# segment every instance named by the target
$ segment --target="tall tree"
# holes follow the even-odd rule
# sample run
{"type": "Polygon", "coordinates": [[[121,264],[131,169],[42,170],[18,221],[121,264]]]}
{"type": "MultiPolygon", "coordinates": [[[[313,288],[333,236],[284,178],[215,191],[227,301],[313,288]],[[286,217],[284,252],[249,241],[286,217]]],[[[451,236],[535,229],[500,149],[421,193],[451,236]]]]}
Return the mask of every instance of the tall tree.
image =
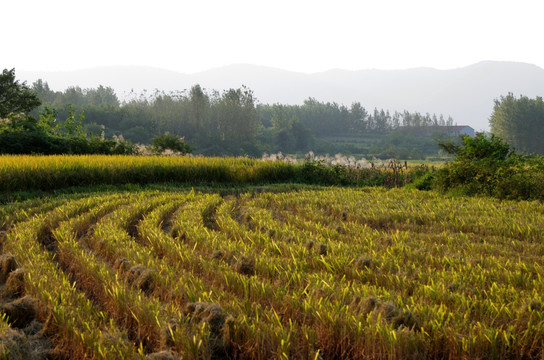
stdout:
{"type": "Polygon", "coordinates": [[[35,92],[26,85],[26,81],[21,83],[15,79],[15,69],[7,70],[5,68],[0,76],[0,118],[6,118],[11,115],[30,112],[33,109],[41,105],[41,101],[35,92]]]}
{"type": "Polygon", "coordinates": [[[70,87],[65,90],[62,94],[55,99],[53,106],[58,107],[70,105],[78,107],[87,104],[89,100],[83,90],[78,86],[70,87]]]}
{"type": "Polygon", "coordinates": [[[354,102],[351,106],[350,113],[351,130],[355,132],[364,133],[366,130],[367,124],[366,124],[368,116],[369,115],[365,108],[358,102],[354,102]]]}
{"type": "Polygon", "coordinates": [[[503,96],[499,99],[495,100],[494,109],[489,121],[492,133],[502,138],[518,150],[530,153],[544,154],[544,143],[541,138],[544,133],[544,103],[542,97],[538,97],[531,99],[525,96],[521,96],[517,99],[511,92],[507,96],[503,96]]]}
{"type": "Polygon", "coordinates": [[[190,103],[189,118],[189,124],[192,132],[197,133],[203,132],[207,124],[206,124],[209,112],[210,101],[208,96],[204,92],[201,87],[197,84],[192,87],[190,91],[189,98],[190,103]]]}
{"type": "Polygon", "coordinates": [[[89,105],[105,107],[107,106],[112,107],[119,107],[120,103],[118,98],[113,88],[100,85],[97,89],[88,89],[85,91],[86,95],[89,99],[88,100],[89,105]]]}
{"type": "Polygon", "coordinates": [[[61,92],[56,92],[50,89],[48,83],[43,81],[42,79],[38,79],[32,84],[32,88],[37,94],[39,98],[43,103],[43,105],[52,105],[55,99],[60,93],[61,92]]]}
{"type": "Polygon", "coordinates": [[[224,92],[219,100],[215,109],[215,128],[220,139],[230,141],[241,143],[253,140],[257,133],[257,115],[255,107],[255,102],[252,91],[243,85],[240,89],[230,89],[224,92]]]}
{"type": "Polygon", "coordinates": [[[289,120],[288,106],[283,105],[279,104],[273,104],[273,115],[271,119],[272,127],[277,131],[286,130],[289,126],[289,120]]]}

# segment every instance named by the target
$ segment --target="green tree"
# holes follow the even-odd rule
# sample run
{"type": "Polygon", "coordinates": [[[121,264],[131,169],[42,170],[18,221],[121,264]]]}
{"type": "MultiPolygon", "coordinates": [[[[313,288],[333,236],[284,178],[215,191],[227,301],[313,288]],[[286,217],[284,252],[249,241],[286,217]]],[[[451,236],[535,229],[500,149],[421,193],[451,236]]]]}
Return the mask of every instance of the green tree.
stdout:
{"type": "Polygon", "coordinates": [[[306,128],[298,118],[298,117],[294,116],[291,120],[290,128],[293,135],[294,140],[295,144],[295,149],[299,151],[305,151],[310,150],[309,147],[312,141],[312,135],[309,129],[306,128]]]}
{"type": "Polygon", "coordinates": [[[25,114],[29,112],[42,104],[36,93],[26,85],[26,81],[21,83],[15,79],[15,69],[7,70],[5,68],[0,76],[0,118],[7,118],[11,115],[25,114]]]}
{"type": "Polygon", "coordinates": [[[456,161],[461,162],[469,162],[486,161],[492,163],[500,163],[505,161],[514,154],[510,146],[499,137],[492,133],[491,136],[487,137],[482,133],[477,133],[475,137],[468,136],[462,137],[462,144],[458,144],[451,141],[440,142],[439,144],[440,148],[453,155],[456,155],[456,161]]]}
{"type": "Polygon", "coordinates": [[[32,90],[37,93],[37,95],[44,105],[52,105],[57,96],[58,96],[62,93],[51,90],[47,82],[45,82],[41,79],[39,79],[32,84],[32,90]]]}
{"type": "Polygon", "coordinates": [[[89,105],[100,107],[112,107],[117,108],[120,104],[119,100],[114,90],[110,87],[105,87],[101,85],[95,89],[87,89],[85,93],[89,105]]]}
{"type": "Polygon", "coordinates": [[[67,88],[64,92],[55,99],[53,106],[58,107],[70,105],[78,107],[85,105],[89,101],[84,92],[79,86],[74,86],[76,87],[71,87],[67,88]]]}
{"type": "Polygon", "coordinates": [[[251,90],[244,86],[242,88],[236,89],[230,89],[224,92],[218,101],[215,110],[215,128],[221,140],[240,144],[253,141],[256,137],[258,128],[257,115],[253,93],[251,90]]]}
{"type": "Polygon", "coordinates": [[[51,135],[60,135],[60,124],[56,123],[57,112],[53,108],[46,106],[43,111],[39,112],[38,128],[46,134],[51,135]]]}
{"type": "Polygon", "coordinates": [[[68,116],[64,122],[64,128],[68,137],[85,137],[86,133],[83,127],[82,123],[84,119],[84,115],[82,114],[78,117],[76,117],[75,112],[69,104],[68,109],[68,116]]]}
{"type": "Polygon", "coordinates": [[[288,106],[283,105],[279,104],[273,104],[273,115],[271,121],[273,128],[277,131],[285,130],[289,128],[290,123],[289,119],[288,106]]]}
{"type": "Polygon", "coordinates": [[[369,115],[365,108],[358,102],[355,102],[351,104],[350,115],[351,130],[355,132],[362,133],[366,131],[367,124],[367,120],[369,115]]]}
{"type": "Polygon", "coordinates": [[[511,92],[505,97],[501,95],[501,98],[495,101],[493,112],[489,121],[492,132],[503,139],[518,150],[530,153],[544,154],[544,143],[542,140],[542,134],[544,134],[544,103],[542,97],[538,97],[531,99],[525,96],[521,96],[517,99],[511,92]]]}
{"type": "Polygon", "coordinates": [[[190,91],[189,98],[190,103],[189,116],[189,124],[191,128],[192,132],[197,133],[203,132],[208,118],[210,102],[209,98],[204,92],[201,87],[197,84],[192,87],[190,91]]]}

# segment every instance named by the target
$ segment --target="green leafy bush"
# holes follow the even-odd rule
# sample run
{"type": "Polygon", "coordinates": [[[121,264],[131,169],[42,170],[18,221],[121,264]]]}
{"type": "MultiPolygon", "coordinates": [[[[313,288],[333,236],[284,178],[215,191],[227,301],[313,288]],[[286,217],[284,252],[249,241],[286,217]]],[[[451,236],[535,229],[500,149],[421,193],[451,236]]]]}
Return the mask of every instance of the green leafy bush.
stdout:
{"type": "Polygon", "coordinates": [[[500,138],[493,135],[488,137],[480,133],[473,138],[464,136],[462,145],[450,143],[443,143],[439,144],[444,150],[455,155],[455,160],[426,179],[421,179],[420,188],[427,188],[425,181],[431,180],[433,188],[465,195],[485,195],[508,199],[544,199],[544,157],[524,156],[515,153],[511,147],[500,138]]]}

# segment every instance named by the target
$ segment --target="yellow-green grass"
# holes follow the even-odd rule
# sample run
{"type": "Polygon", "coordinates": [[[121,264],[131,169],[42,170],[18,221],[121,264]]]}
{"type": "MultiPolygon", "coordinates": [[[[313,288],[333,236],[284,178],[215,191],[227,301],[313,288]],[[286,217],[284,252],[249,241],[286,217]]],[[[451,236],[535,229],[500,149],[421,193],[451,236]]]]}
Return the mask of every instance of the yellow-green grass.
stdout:
{"type": "Polygon", "coordinates": [[[193,157],[185,156],[181,157],[147,156],[111,156],[89,155],[72,156],[68,155],[46,156],[32,156],[26,155],[18,156],[2,155],[0,159],[0,191],[29,190],[42,190],[57,189],[70,186],[84,186],[104,184],[123,184],[134,183],[139,184],[172,182],[179,183],[217,182],[222,183],[256,183],[286,181],[294,176],[294,169],[293,165],[277,162],[264,162],[256,159],[228,157],[216,158],[193,157]]]}
{"type": "Polygon", "coordinates": [[[414,177],[422,175],[422,169],[411,168],[406,170],[392,169],[388,167],[368,169],[358,169],[340,166],[334,167],[318,163],[291,164],[279,161],[263,161],[259,159],[226,157],[150,156],[54,155],[56,156],[2,155],[0,159],[0,194],[5,198],[8,193],[18,191],[46,191],[74,187],[81,187],[109,185],[138,184],[142,185],[171,183],[180,184],[210,184],[245,185],[287,183],[299,183],[325,185],[380,185],[399,186],[411,181],[414,177]]]}
{"type": "MultiPolygon", "coordinates": [[[[4,253],[11,253],[26,271],[25,292],[39,299],[47,310],[41,316],[49,316],[49,326],[60,334],[52,339],[73,358],[116,358],[120,348],[126,358],[136,358],[166,349],[186,359],[225,357],[255,359],[283,358],[306,359],[386,359],[487,358],[540,359],[543,355],[544,329],[544,206],[539,202],[515,202],[484,198],[446,197],[437,193],[403,189],[362,188],[326,188],[291,192],[255,192],[224,196],[187,191],[140,191],[68,198],[60,204],[55,198],[29,202],[29,213],[5,219],[4,253]],[[189,309],[196,303],[219,305],[221,321],[200,318],[189,309]],[[129,278],[127,268],[134,266],[148,273],[150,282],[144,284],[129,278]]],[[[21,213],[20,205],[8,204],[0,209],[15,208],[21,213]]]]}

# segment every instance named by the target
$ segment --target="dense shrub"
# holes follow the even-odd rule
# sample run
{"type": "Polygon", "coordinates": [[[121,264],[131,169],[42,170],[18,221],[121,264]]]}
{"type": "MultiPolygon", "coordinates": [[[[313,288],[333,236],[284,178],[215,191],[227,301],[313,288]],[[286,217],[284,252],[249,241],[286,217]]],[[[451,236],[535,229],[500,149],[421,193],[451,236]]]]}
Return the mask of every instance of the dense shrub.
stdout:
{"type": "Polygon", "coordinates": [[[0,133],[0,154],[41,154],[45,155],[64,154],[71,154],[76,155],[81,154],[128,155],[136,153],[136,149],[130,142],[111,140],[106,140],[96,137],[73,137],[49,135],[39,131],[4,131],[0,133]]]}
{"type": "Polygon", "coordinates": [[[72,111],[64,123],[64,131],[56,124],[55,113],[48,108],[40,116],[39,121],[30,115],[17,115],[11,116],[0,123],[0,154],[41,154],[45,155],[64,154],[70,154],[77,155],[81,154],[128,155],[136,153],[136,148],[129,142],[118,139],[107,139],[97,136],[87,136],[81,124],[81,120],[76,119],[72,111]]]}
{"type": "MultiPolygon", "coordinates": [[[[544,157],[529,156],[516,154],[509,145],[500,138],[493,135],[487,137],[482,133],[473,138],[464,136],[462,145],[447,143],[439,144],[443,149],[457,156],[455,160],[432,175],[428,175],[426,180],[432,180],[432,187],[465,195],[485,195],[509,199],[544,199],[544,157]]],[[[420,188],[425,188],[428,184],[422,179],[420,188]]]]}

